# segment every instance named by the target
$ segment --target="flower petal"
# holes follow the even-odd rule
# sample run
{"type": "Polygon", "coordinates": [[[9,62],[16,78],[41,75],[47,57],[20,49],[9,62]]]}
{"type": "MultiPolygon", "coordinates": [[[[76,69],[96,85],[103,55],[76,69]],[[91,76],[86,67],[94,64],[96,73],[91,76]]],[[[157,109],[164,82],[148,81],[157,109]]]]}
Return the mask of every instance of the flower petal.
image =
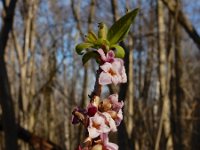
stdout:
{"type": "Polygon", "coordinates": [[[89,125],[88,127],[89,137],[94,138],[95,138],[101,134],[102,133],[106,133],[110,132],[110,128],[109,126],[105,124],[106,118],[101,114],[97,112],[94,116],[89,118],[89,125]]]}
{"type": "Polygon", "coordinates": [[[103,113],[102,113],[106,118],[106,120],[109,124],[110,130],[114,132],[118,131],[117,130],[117,128],[115,122],[112,118],[109,113],[105,112],[103,113]]]}
{"type": "Polygon", "coordinates": [[[113,63],[112,64],[112,69],[115,70],[115,71],[120,73],[123,66],[123,60],[118,58],[115,58],[113,63]]]}
{"type": "Polygon", "coordinates": [[[112,83],[111,79],[111,75],[107,73],[103,72],[102,71],[99,77],[99,83],[100,85],[104,85],[111,84],[112,83]]]}
{"type": "Polygon", "coordinates": [[[121,75],[122,79],[121,78],[122,82],[122,83],[126,83],[127,81],[127,76],[125,70],[125,68],[124,65],[121,71],[121,75]]]}
{"type": "Polygon", "coordinates": [[[118,94],[113,94],[109,96],[108,99],[110,99],[111,103],[119,102],[118,101],[118,94]]]}
{"type": "Polygon", "coordinates": [[[105,61],[106,61],[106,56],[103,50],[102,49],[98,49],[97,51],[100,55],[102,60],[105,61]]]}
{"type": "Polygon", "coordinates": [[[112,67],[111,63],[105,62],[104,64],[99,67],[105,72],[108,72],[112,67]]]}
{"type": "Polygon", "coordinates": [[[124,105],[123,101],[119,102],[118,101],[118,94],[113,94],[108,97],[108,98],[110,101],[112,105],[112,110],[116,111],[118,114],[118,112],[124,105]]]}
{"type": "Polygon", "coordinates": [[[98,137],[100,134],[97,129],[92,127],[88,127],[88,129],[89,137],[94,138],[98,137]]]}
{"type": "Polygon", "coordinates": [[[123,60],[118,58],[114,58],[114,61],[112,63],[106,62],[102,65],[99,67],[102,69],[102,73],[100,75],[101,79],[99,81],[100,84],[103,85],[114,83],[116,86],[119,83],[123,83],[127,82],[127,78],[125,70],[125,67],[123,65],[123,60]]]}
{"type": "Polygon", "coordinates": [[[123,118],[122,110],[120,109],[117,115],[117,119],[115,119],[115,122],[117,126],[119,126],[123,118]]]}
{"type": "Polygon", "coordinates": [[[111,49],[106,55],[106,62],[110,62],[110,63],[114,61],[115,57],[114,59],[115,55],[114,53],[111,49]]]}

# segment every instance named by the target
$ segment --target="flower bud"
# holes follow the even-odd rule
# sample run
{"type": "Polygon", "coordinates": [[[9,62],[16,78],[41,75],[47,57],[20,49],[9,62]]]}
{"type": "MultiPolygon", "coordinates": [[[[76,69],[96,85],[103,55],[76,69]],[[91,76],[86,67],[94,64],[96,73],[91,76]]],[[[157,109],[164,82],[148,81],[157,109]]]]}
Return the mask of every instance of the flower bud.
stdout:
{"type": "Polygon", "coordinates": [[[106,39],[107,37],[107,30],[108,32],[107,28],[106,24],[105,24],[101,22],[102,23],[99,23],[98,27],[99,29],[98,34],[98,38],[101,39],[106,39]]]}
{"type": "Polygon", "coordinates": [[[107,111],[107,113],[109,113],[112,118],[113,119],[115,119],[113,120],[117,119],[117,113],[118,112],[114,111],[110,110],[112,111],[107,111]]]}
{"type": "Polygon", "coordinates": [[[88,109],[88,115],[91,117],[95,115],[97,111],[97,107],[96,107],[91,104],[89,104],[88,109]]]}
{"type": "Polygon", "coordinates": [[[98,106],[99,111],[102,112],[107,112],[105,111],[111,110],[112,106],[112,105],[109,100],[106,99],[106,100],[101,101],[98,106]]]}

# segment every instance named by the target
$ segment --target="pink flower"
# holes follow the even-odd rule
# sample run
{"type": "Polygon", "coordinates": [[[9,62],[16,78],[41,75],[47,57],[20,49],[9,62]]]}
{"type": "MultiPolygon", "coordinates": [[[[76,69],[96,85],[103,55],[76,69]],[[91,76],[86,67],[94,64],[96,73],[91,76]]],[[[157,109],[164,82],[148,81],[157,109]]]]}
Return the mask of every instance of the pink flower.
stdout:
{"type": "Polygon", "coordinates": [[[89,118],[89,124],[88,128],[89,136],[90,138],[94,138],[98,137],[101,133],[106,133],[110,132],[110,128],[109,126],[105,124],[105,117],[98,113],[97,112],[94,116],[89,118]]]}
{"type": "Polygon", "coordinates": [[[97,112],[94,116],[89,118],[89,125],[88,127],[89,137],[94,138],[98,137],[99,135],[103,133],[107,133],[111,131],[116,132],[117,130],[116,124],[114,120],[112,118],[109,113],[105,112],[103,113],[97,112]]]}
{"type": "Polygon", "coordinates": [[[123,83],[127,82],[127,77],[125,71],[124,65],[123,64],[123,60],[118,58],[115,58],[113,62],[111,63],[106,62],[102,65],[99,67],[103,70],[102,71],[100,74],[99,80],[99,84],[104,85],[110,84],[113,83],[116,85],[119,83],[123,83]]]}
{"type": "Polygon", "coordinates": [[[117,127],[118,126],[119,126],[123,118],[122,110],[120,109],[118,113],[117,112],[117,117],[118,118],[114,119],[117,127]]]}
{"type": "Polygon", "coordinates": [[[97,50],[97,51],[100,55],[101,56],[101,60],[104,62],[110,62],[110,63],[114,61],[114,59],[115,55],[113,51],[111,50],[105,55],[104,51],[101,49],[97,50]]]}
{"type": "MultiPolygon", "coordinates": [[[[114,119],[117,126],[120,124],[123,118],[122,112],[122,108],[124,105],[123,101],[119,102],[118,101],[118,94],[113,94],[108,97],[108,98],[110,102],[112,105],[112,110],[116,112],[117,113],[113,119],[114,119]]],[[[112,113],[112,111],[108,112],[111,113],[112,113]]]]}
{"type": "Polygon", "coordinates": [[[115,112],[119,112],[119,111],[124,105],[123,101],[119,102],[118,101],[118,94],[113,94],[108,97],[108,98],[110,102],[112,105],[112,110],[117,111],[115,112]]]}
{"type": "Polygon", "coordinates": [[[118,145],[117,145],[113,143],[109,142],[108,134],[104,133],[105,134],[101,134],[100,137],[102,141],[103,147],[103,149],[110,150],[118,150],[118,145]]]}
{"type": "Polygon", "coordinates": [[[110,131],[116,132],[117,130],[117,128],[115,122],[112,118],[110,114],[106,112],[103,112],[102,114],[105,118],[106,124],[110,127],[110,131]]]}

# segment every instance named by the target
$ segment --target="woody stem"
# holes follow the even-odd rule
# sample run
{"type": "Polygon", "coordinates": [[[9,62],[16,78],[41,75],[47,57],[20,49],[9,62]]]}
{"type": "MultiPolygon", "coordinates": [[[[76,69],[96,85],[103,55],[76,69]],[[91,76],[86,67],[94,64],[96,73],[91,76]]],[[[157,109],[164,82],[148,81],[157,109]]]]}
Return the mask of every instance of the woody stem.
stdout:
{"type": "Polygon", "coordinates": [[[96,79],[93,92],[91,94],[89,97],[91,98],[90,102],[92,102],[94,100],[95,96],[96,96],[100,97],[102,89],[102,85],[99,84],[99,77],[102,70],[99,68],[96,73],[96,79]]]}

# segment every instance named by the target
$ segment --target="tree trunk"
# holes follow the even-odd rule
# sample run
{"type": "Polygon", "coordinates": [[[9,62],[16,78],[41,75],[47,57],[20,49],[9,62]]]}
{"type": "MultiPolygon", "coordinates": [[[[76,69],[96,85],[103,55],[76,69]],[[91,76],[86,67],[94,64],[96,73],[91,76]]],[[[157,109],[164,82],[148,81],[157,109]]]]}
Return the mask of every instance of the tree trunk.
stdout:
{"type": "Polygon", "coordinates": [[[134,125],[134,89],[133,74],[133,50],[134,49],[130,50],[129,54],[128,58],[129,56],[129,69],[128,80],[129,78],[128,83],[128,97],[127,101],[128,101],[127,103],[128,105],[124,107],[128,107],[128,111],[127,115],[128,113],[127,122],[127,131],[130,139],[132,137],[132,133],[134,125]]]}
{"type": "Polygon", "coordinates": [[[10,0],[12,1],[3,1],[4,9],[3,23],[2,28],[0,34],[0,72],[1,70],[0,77],[0,102],[2,109],[3,125],[3,129],[5,133],[5,149],[8,150],[14,150],[18,149],[17,146],[17,127],[15,122],[15,118],[13,104],[10,89],[10,85],[7,72],[5,60],[4,56],[7,43],[9,36],[8,36],[12,28],[16,3],[18,1],[14,0],[10,0]]]}
{"type": "Polygon", "coordinates": [[[158,0],[157,3],[157,7],[158,15],[157,13],[158,25],[158,58],[159,62],[158,71],[160,86],[160,98],[162,105],[162,113],[161,115],[159,127],[158,134],[157,136],[155,149],[157,150],[160,149],[159,146],[161,137],[162,129],[163,127],[166,140],[166,149],[169,150],[173,149],[173,143],[171,131],[170,112],[170,103],[168,95],[167,77],[166,79],[167,71],[167,63],[165,47],[164,42],[165,44],[165,34],[164,36],[165,30],[164,17],[164,13],[163,8],[164,10],[163,3],[162,4],[161,0],[158,0]]]}
{"type": "Polygon", "coordinates": [[[176,149],[183,149],[182,141],[183,143],[182,135],[183,135],[181,114],[182,108],[182,103],[184,102],[184,98],[183,81],[183,71],[182,67],[183,65],[182,58],[181,41],[181,37],[180,26],[178,23],[178,17],[180,12],[179,9],[180,9],[179,2],[177,2],[175,18],[174,30],[174,34],[175,40],[174,38],[175,50],[175,74],[176,92],[176,116],[175,135],[175,141],[176,149]]]}
{"type": "MultiPolygon", "coordinates": [[[[182,12],[179,8],[178,12],[178,16],[177,17],[178,21],[189,35],[192,39],[199,49],[200,51],[200,36],[195,28],[190,21],[183,12],[183,10],[182,12]]],[[[169,11],[175,16],[176,12],[177,8],[176,10],[176,2],[173,0],[162,0],[164,4],[168,7],[169,11]]]]}

